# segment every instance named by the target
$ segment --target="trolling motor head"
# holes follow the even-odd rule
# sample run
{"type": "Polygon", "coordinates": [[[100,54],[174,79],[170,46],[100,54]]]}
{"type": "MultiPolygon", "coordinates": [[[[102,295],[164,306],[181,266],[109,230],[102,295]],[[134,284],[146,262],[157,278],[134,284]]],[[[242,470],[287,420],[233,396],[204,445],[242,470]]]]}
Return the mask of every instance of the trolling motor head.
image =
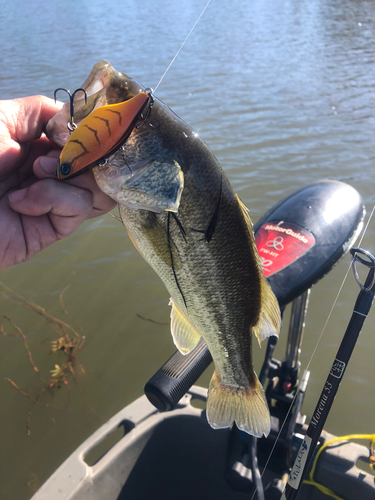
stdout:
{"type": "Polygon", "coordinates": [[[351,247],[362,229],[365,210],[361,196],[353,187],[340,181],[324,180],[305,186],[283,199],[272,208],[255,224],[254,229],[258,252],[263,262],[263,270],[282,308],[316,283],[332,269],[351,247]]]}

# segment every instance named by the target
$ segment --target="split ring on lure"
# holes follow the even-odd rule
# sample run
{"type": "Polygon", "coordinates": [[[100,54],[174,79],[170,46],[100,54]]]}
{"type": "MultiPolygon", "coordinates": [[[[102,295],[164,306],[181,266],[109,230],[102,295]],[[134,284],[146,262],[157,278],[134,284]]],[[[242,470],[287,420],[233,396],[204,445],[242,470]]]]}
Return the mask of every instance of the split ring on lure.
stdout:
{"type": "Polygon", "coordinates": [[[151,106],[153,102],[151,92],[143,91],[132,98],[121,103],[103,106],[95,110],[86,117],[71,134],[62,151],[58,160],[56,170],[56,174],[59,179],[67,179],[91,167],[96,166],[99,162],[113,154],[125,141],[132,131],[138,118],[149,100],[151,106]]]}

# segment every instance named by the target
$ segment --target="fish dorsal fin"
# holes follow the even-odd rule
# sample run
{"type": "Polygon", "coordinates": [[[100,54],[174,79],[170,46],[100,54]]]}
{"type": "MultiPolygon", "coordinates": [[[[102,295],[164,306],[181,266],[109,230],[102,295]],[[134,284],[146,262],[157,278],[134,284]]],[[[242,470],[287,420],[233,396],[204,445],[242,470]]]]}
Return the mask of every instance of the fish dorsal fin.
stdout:
{"type": "Polygon", "coordinates": [[[249,211],[248,209],[245,205],[240,199],[236,193],[235,196],[238,202],[245,220],[248,225],[250,230],[251,230],[251,234],[253,234],[253,226],[249,211]]]}
{"type": "MultiPolygon", "coordinates": [[[[259,257],[257,258],[258,264],[261,275],[261,302],[262,304],[258,322],[252,329],[253,333],[257,337],[259,344],[268,337],[273,335],[277,336],[280,330],[281,322],[280,310],[278,302],[269,284],[263,275],[259,257]]],[[[247,208],[239,198],[237,194],[236,197],[241,209],[244,218],[249,230],[251,244],[253,247],[254,251],[258,256],[253,233],[253,227],[249,212],[247,208]]]]}
{"type": "Polygon", "coordinates": [[[171,332],[173,339],[174,343],[180,352],[185,355],[195,348],[199,341],[201,336],[194,326],[193,327],[189,321],[178,308],[171,298],[169,303],[172,307],[171,314],[171,332]]]}
{"type": "Polygon", "coordinates": [[[257,338],[260,346],[263,340],[270,336],[278,336],[281,325],[281,320],[279,304],[267,280],[262,275],[261,286],[262,305],[258,323],[253,328],[253,332],[257,338]]]}

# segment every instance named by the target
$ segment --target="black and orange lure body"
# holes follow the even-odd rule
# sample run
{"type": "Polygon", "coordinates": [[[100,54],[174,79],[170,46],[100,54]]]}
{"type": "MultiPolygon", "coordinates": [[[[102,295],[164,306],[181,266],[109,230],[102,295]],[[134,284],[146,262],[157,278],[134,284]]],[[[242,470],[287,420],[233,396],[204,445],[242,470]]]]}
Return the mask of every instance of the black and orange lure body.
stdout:
{"type": "Polygon", "coordinates": [[[72,132],[61,153],[57,165],[56,172],[58,179],[67,179],[99,164],[119,149],[131,133],[148,102],[152,105],[152,95],[144,90],[132,98],[121,103],[102,106],[90,113],[72,132]]]}

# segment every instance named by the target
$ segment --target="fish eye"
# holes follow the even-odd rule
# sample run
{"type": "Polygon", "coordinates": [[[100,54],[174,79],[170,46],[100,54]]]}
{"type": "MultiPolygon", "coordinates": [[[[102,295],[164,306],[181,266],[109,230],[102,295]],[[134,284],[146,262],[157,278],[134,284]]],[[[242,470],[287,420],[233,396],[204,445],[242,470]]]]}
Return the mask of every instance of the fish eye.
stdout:
{"type": "Polygon", "coordinates": [[[67,164],[63,164],[61,167],[61,173],[64,175],[68,175],[70,172],[70,166],[67,164]]]}

